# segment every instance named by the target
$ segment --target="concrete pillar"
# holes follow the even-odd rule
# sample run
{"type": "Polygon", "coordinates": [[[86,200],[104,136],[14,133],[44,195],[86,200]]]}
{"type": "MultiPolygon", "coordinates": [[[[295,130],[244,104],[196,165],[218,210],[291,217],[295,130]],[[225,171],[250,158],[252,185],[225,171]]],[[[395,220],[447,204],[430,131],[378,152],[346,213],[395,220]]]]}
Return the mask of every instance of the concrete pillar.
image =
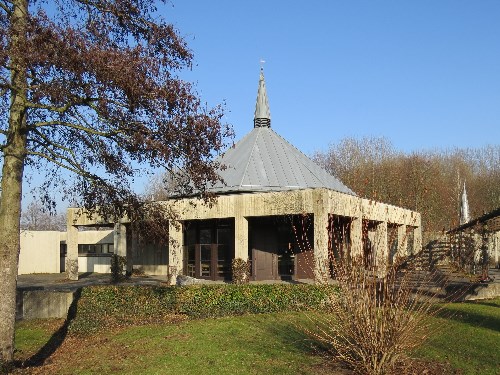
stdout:
{"type": "Polygon", "coordinates": [[[67,246],[67,251],[65,263],[65,271],[69,280],[78,280],[78,228],[73,225],[73,218],[68,211],[67,234],[66,244],[67,246]]]}
{"type": "Polygon", "coordinates": [[[114,237],[114,248],[115,254],[120,255],[118,256],[126,257],[127,255],[127,249],[126,232],[127,230],[125,225],[120,223],[116,223],[118,224],[115,224],[114,237]]]}
{"type": "Polygon", "coordinates": [[[421,228],[419,225],[418,227],[414,227],[413,232],[413,253],[416,254],[422,251],[422,233],[421,228]]]}
{"type": "Polygon", "coordinates": [[[377,270],[379,276],[385,275],[389,252],[388,246],[387,231],[387,222],[383,221],[378,224],[376,228],[375,237],[375,253],[377,270]]]}
{"type": "Polygon", "coordinates": [[[350,231],[351,249],[351,257],[354,259],[363,256],[363,251],[362,230],[362,217],[352,218],[350,231]]]}
{"type": "Polygon", "coordinates": [[[500,231],[498,231],[492,235],[493,239],[492,237],[493,249],[492,256],[494,260],[494,266],[498,268],[500,265],[499,261],[500,253],[500,231]]]}
{"type": "Polygon", "coordinates": [[[127,263],[127,272],[132,272],[134,263],[134,259],[139,259],[138,255],[139,249],[139,236],[136,229],[130,228],[131,232],[131,241],[130,246],[127,246],[128,248],[127,263]]]}
{"type": "Polygon", "coordinates": [[[126,271],[128,275],[131,270],[128,266],[130,261],[127,253],[127,241],[126,239],[127,229],[125,225],[121,223],[116,223],[114,227],[114,253],[117,255],[126,259],[126,271]]]}
{"type": "Polygon", "coordinates": [[[235,259],[239,258],[246,261],[248,260],[248,246],[249,241],[248,224],[248,219],[242,216],[235,216],[235,236],[234,253],[235,251],[234,257],[235,259]]]}
{"type": "Polygon", "coordinates": [[[170,277],[169,279],[171,284],[175,285],[177,275],[183,275],[183,239],[182,224],[178,222],[173,222],[172,219],[169,223],[169,239],[168,243],[169,247],[169,273],[170,277]]]}
{"type": "Polygon", "coordinates": [[[408,255],[407,252],[407,239],[406,226],[407,225],[403,224],[398,226],[397,231],[397,237],[398,243],[397,256],[399,257],[403,257],[408,255]]]}
{"type": "Polygon", "coordinates": [[[329,280],[328,263],[328,238],[329,240],[328,231],[329,224],[328,217],[328,195],[326,191],[327,190],[319,189],[313,192],[313,204],[314,226],[314,262],[315,266],[314,271],[315,279],[316,283],[325,283],[329,280]]]}

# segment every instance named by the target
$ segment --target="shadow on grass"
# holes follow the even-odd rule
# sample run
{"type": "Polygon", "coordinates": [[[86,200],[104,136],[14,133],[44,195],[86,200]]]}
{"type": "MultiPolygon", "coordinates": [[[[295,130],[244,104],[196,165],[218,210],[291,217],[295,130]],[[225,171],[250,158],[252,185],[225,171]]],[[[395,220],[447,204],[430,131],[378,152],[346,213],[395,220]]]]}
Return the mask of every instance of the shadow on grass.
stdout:
{"type": "MultiPolygon", "coordinates": [[[[319,355],[323,357],[327,356],[330,352],[331,348],[324,343],[313,337],[308,331],[314,331],[316,328],[316,324],[311,320],[307,320],[310,318],[302,318],[304,321],[289,321],[285,320],[279,323],[273,322],[273,325],[268,327],[269,331],[282,342],[293,347],[299,351],[311,355],[319,355]]],[[[312,312],[310,314],[316,314],[318,313],[312,312]]]]}
{"type": "MultiPolygon", "coordinates": [[[[483,314],[477,311],[465,311],[454,309],[452,305],[441,309],[437,315],[439,317],[451,320],[470,325],[476,327],[484,328],[492,330],[496,332],[500,332],[500,318],[495,317],[487,314],[483,314]]],[[[480,304],[499,308],[497,307],[499,306],[495,304],[481,303],[480,304]]]]}
{"type": "Polygon", "coordinates": [[[63,325],[56,331],[42,348],[40,348],[38,352],[26,360],[22,361],[14,361],[14,367],[19,368],[37,367],[43,365],[46,359],[48,359],[63,343],[68,333],[68,327],[72,320],[76,317],[77,309],[77,305],[81,295],[81,287],[75,291],[73,300],[68,311],[67,317],[63,325]]]}
{"type": "Polygon", "coordinates": [[[316,375],[336,374],[341,375],[352,375],[355,373],[347,364],[335,359],[335,354],[332,347],[314,337],[311,333],[318,330],[316,319],[319,318],[314,314],[321,314],[317,312],[309,312],[305,314],[311,314],[311,319],[307,318],[299,321],[283,321],[269,326],[268,329],[272,334],[286,346],[294,348],[298,351],[307,355],[318,359],[318,364],[311,365],[314,370],[316,375]]]}
{"type": "Polygon", "coordinates": [[[500,308],[500,303],[496,302],[494,302],[486,300],[482,300],[480,301],[474,301],[474,304],[478,305],[482,305],[492,307],[500,308]]]}

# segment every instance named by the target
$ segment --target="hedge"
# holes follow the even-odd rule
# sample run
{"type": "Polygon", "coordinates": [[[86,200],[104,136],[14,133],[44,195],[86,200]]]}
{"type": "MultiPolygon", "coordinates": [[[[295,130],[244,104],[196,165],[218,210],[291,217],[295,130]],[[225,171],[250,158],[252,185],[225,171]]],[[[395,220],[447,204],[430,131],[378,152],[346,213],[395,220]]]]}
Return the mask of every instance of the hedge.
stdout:
{"type": "Polygon", "coordinates": [[[299,284],[247,284],[243,285],[225,284],[215,285],[196,285],[183,287],[169,286],[131,286],[113,285],[84,287],[75,301],[72,320],[69,325],[69,332],[77,334],[95,333],[102,329],[129,325],[162,323],[182,319],[216,317],[254,313],[265,313],[287,311],[299,311],[324,308],[331,293],[335,291],[334,287],[299,284]]]}

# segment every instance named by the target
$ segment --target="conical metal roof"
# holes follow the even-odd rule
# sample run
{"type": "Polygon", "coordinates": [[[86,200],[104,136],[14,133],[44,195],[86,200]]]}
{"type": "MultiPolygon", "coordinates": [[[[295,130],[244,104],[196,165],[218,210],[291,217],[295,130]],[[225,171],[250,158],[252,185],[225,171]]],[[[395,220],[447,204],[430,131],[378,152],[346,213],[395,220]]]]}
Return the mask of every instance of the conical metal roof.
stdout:
{"type": "Polygon", "coordinates": [[[356,194],[336,178],[331,175],[271,129],[270,127],[256,127],[217,160],[227,168],[219,172],[225,184],[220,183],[208,189],[214,193],[247,192],[259,192],[293,190],[311,188],[326,188],[348,194],[354,195],[356,194]]]}
{"type": "Polygon", "coordinates": [[[263,70],[261,68],[254,120],[254,129],[216,160],[226,168],[218,172],[225,183],[219,183],[207,189],[215,194],[235,192],[261,192],[290,190],[312,188],[326,188],[348,194],[355,195],[356,194],[336,178],[331,175],[271,129],[270,112],[263,70]]]}

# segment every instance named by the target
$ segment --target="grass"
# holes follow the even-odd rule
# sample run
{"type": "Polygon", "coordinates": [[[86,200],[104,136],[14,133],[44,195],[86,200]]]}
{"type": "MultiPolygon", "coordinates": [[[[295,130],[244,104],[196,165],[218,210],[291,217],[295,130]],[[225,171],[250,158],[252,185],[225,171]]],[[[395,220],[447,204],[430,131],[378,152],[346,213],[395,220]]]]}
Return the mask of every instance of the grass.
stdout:
{"type": "Polygon", "coordinates": [[[461,368],[465,374],[500,375],[500,358],[499,354],[500,342],[500,297],[492,300],[451,304],[445,308],[440,317],[434,318],[438,330],[423,347],[415,353],[420,357],[443,362],[448,362],[455,368],[461,368]]]}
{"type": "MultiPolygon", "coordinates": [[[[318,365],[322,364],[322,359],[313,355],[304,334],[295,328],[295,324],[309,324],[309,319],[302,313],[275,313],[211,319],[187,321],[171,325],[133,327],[86,338],[67,337],[63,345],[50,359],[50,364],[44,366],[46,372],[61,374],[112,374],[116,373],[143,374],[215,373],[220,374],[318,374],[318,365]]],[[[51,331],[30,322],[19,322],[17,329],[16,345],[19,349],[17,360],[24,360],[28,354],[33,354],[33,346],[42,345],[50,339],[51,331]],[[30,342],[35,335],[37,344],[30,342]]]]}
{"type": "MultiPolygon", "coordinates": [[[[43,367],[20,370],[18,372],[65,374],[179,374],[206,373],[229,374],[329,374],[323,358],[316,355],[299,327],[311,324],[305,313],[276,313],[187,321],[169,325],[133,327],[104,333],[87,338],[67,337],[55,353],[48,359],[43,367]]],[[[428,360],[450,363],[453,367],[463,369],[463,374],[499,374],[498,348],[500,344],[500,297],[494,300],[472,303],[451,304],[443,316],[434,318],[439,329],[424,346],[415,353],[418,357],[428,360]]],[[[17,359],[22,361],[30,357],[49,341],[62,321],[24,321],[19,323],[16,330],[17,359]]]]}

